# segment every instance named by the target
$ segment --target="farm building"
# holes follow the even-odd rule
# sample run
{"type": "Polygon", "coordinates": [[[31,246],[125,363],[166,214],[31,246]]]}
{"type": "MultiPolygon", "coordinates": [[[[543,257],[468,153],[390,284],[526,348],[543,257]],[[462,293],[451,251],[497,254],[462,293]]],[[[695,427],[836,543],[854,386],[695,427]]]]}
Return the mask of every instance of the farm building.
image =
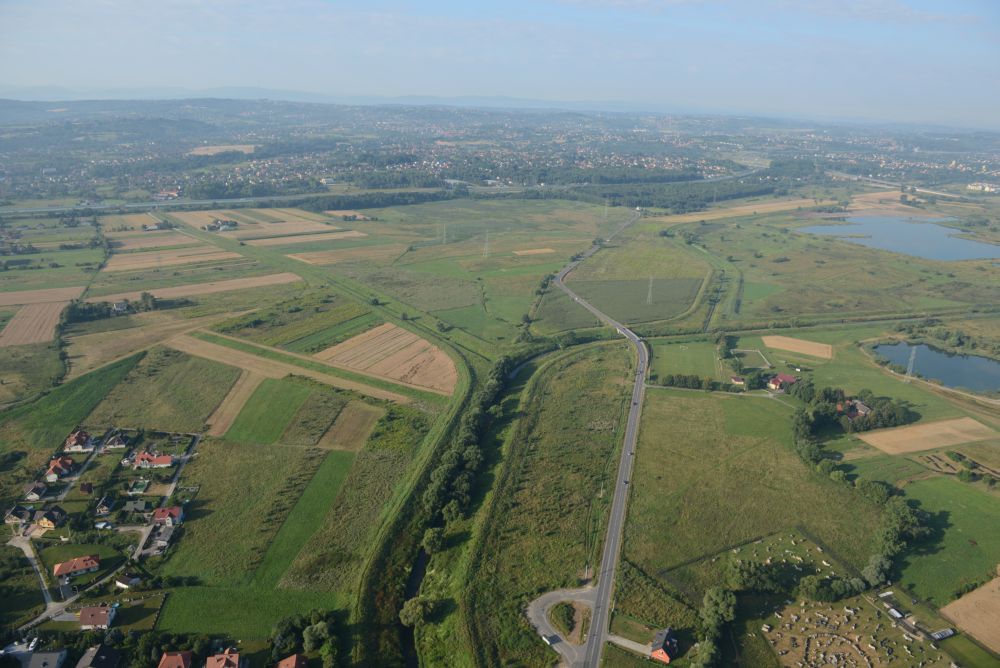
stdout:
{"type": "Polygon", "coordinates": [[[109,606],[102,605],[100,606],[89,606],[81,608],[79,612],[80,630],[105,629],[111,628],[116,612],[116,608],[109,606]]]}
{"type": "Polygon", "coordinates": [[[66,520],[66,512],[61,508],[56,505],[48,509],[35,511],[33,521],[40,527],[44,529],[54,529],[61,525],[66,520]]]}
{"type": "Polygon", "coordinates": [[[167,468],[174,465],[175,461],[173,455],[162,455],[145,451],[136,456],[133,467],[146,469],[153,468],[167,468]]]}
{"type": "Polygon", "coordinates": [[[121,662],[121,653],[117,650],[104,644],[90,648],[86,651],[80,661],[76,664],[76,668],[117,668],[121,662]]]}
{"type": "Polygon", "coordinates": [[[246,660],[241,658],[239,654],[228,648],[225,652],[211,656],[207,659],[205,668],[246,668],[246,660]]]}
{"type": "Polygon", "coordinates": [[[67,452],[85,452],[93,450],[93,440],[90,434],[83,430],[74,430],[67,438],[64,443],[63,450],[67,452]]]}
{"type": "Polygon", "coordinates": [[[770,379],[767,384],[768,389],[775,391],[785,391],[790,386],[794,384],[798,381],[798,378],[787,374],[779,373],[770,379]]]}
{"type": "Polygon", "coordinates": [[[157,668],[190,668],[194,654],[190,651],[175,651],[173,652],[163,652],[157,668]]]}
{"type": "Polygon", "coordinates": [[[182,523],[184,515],[182,506],[173,506],[171,507],[158,508],[153,511],[152,519],[154,524],[164,526],[174,526],[182,523]]]}
{"type": "Polygon", "coordinates": [[[669,628],[658,631],[654,638],[651,649],[650,658],[663,663],[668,664],[679,655],[677,641],[673,634],[672,629],[669,628]]]}
{"type": "Polygon", "coordinates": [[[53,573],[56,578],[68,577],[72,577],[83,574],[97,571],[100,566],[100,557],[97,555],[88,555],[72,559],[66,562],[58,563],[53,567],[53,573]]]}
{"type": "Polygon", "coordinates": [[[24,499],[28,501],[38,501],[43,498],[47,490],[47,486],[43,483],[39,482],[32,482],[25,487],[24,499]]]}
{"type": "Polygon", "coordinates": [[[304,655],[296,653],[283,659],[277,664],[277,668],[306,668],[308,661],[304,655]]]}

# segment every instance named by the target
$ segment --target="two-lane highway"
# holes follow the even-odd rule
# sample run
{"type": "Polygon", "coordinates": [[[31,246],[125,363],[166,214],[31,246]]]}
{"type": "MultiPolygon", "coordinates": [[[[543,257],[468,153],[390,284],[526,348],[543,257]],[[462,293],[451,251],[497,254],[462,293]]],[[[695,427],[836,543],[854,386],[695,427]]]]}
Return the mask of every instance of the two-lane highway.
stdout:
{"type": "MultiPolygon", "coordinates": [[[[621,549],[628,493],[628,484],[631,477],[645,388],[645,381],[649,360],[648,350],[639,336],[580,297],[565,284],[565,277],[583,261],[598,251],[601,246],[595,244],[577,259],[561,270],[554,279],[555,284],[569,296],[607,325],[612,326],[636,348],[636,363],[633,388],[608,525],[599,569],[597,575],[597,590],[594,604],[589,636],[586,642],[583,664],[589,668],[597,668],[600,664],[603,648],[607,640],[614,580],[621,549]]],[[[637,211],[609,237],[609,241],[640,218],[641,213],[637,211]]]]}

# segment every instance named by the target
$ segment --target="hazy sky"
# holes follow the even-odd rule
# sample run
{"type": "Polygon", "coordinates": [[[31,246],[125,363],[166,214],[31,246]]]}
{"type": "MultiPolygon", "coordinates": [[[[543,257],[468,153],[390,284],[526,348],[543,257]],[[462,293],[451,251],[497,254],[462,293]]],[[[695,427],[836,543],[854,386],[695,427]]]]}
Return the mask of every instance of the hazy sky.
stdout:
{"type": "Polygon", "coordinates": [[[622,100],[637,108],[884,119],[1000,128],[1000,0],[549,0],[382,2],[210,0],[0,0],[0,87],[61,87],[85,93],[115,89],[254,87],[345,95],[509,96],[560,101],[622,100]]]}

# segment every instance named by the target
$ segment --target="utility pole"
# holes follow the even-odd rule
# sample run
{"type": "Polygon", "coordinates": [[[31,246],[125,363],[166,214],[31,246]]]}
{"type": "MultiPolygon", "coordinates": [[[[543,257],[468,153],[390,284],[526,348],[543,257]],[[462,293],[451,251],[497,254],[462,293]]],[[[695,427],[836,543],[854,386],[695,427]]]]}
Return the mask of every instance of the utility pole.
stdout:
{"type": "Polygon", "coordinates": [[[487,228],[485,235],[484,249],[483,254],[484,258],[489,258],[489,232],[487,228]]]}
{"type": "Polygon", "coordinates": [[[647,305],[651,305],[652,303],[653,278],[651,275],[649,278],[647,295],[647,299],[646,301],[647,305]]]}

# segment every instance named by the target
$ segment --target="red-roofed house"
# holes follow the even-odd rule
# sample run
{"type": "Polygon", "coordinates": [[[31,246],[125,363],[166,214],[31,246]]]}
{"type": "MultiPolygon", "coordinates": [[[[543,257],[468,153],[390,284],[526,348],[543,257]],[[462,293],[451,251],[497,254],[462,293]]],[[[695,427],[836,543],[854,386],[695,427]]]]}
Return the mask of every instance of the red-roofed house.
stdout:
{"type": "Polygon", "coordinates": [[[74,466],[74,462],[72,458],[64,456],[60,456],[50,460],[45,476],[46,482],[57,482],[60,478],[69,474],[74,466]]]}
{"type": "Polygon", "coordinates": [[[173,507],[158,508],[153,511],[152,519],[154,524],[166,526],[174,526],[182,523],[184,515],[182,506],[171,506],[173,507]]]}
{"type": "Polygon", "coordinates": [[[785,391],[789,386],[798,382],[798,378],[787,374],[779,373],[770,379],[767,384],[768,389],[775,391],[785,391]]]}
{"type": "Polygon", "coordinates": [[[223,653],[214,655],[207,659],[205,668],[245,668],[246,664],[246,660],[241,660],[239,653],[228,649],[223,653]]]}
{"type": "Polygon", "coordinates": [[[58,563],[53,567],[53,573],[56,578],[67,577],[73,577],[82,574],[97,571],[100,565],[100,557],[97,555],[87,555],[72,559],[66,562],[58,563]]]}
{"type": "Polygon", "coordinates": [[[79,620],[81,630],[103,629],[108,629],[112,624],[117,610],[111,606],[90,606],[81,608],[79,612],[79,620]]]}
{"type": "Polygon", "coordinates": [[[192,662],[193,654],[191,651],[177,651],[173,652],[163,652],[157,668],[190,668],[192,662]]]}
{"type": "Polygon", "coordinates": [[[136,456],[134,463],[134,468],[166,468],[174,465],[175,461],[173,455],[161,455],[145,451],[136,456]]]}
{"type": "Polygon", "coordinates": [[[663,663],[668,664],[678,656],[678,644],[676,639],[673,635],[672,630],[668,628],[657,632],[652,643],[650,658],[663,663]]]}
{"type": "Polygon", "coordinates": [[[278,662],[277,668],[306,668],[308,661],[304,655],[296,653],[278,662]]]}
{"type": "Polygon", "coordinates": [[[90,434],[83,430],[76,430],[69,435],[64,443],[63,450],[67,452],[85,452],[93,450],[93,440],[90,434]]]}

